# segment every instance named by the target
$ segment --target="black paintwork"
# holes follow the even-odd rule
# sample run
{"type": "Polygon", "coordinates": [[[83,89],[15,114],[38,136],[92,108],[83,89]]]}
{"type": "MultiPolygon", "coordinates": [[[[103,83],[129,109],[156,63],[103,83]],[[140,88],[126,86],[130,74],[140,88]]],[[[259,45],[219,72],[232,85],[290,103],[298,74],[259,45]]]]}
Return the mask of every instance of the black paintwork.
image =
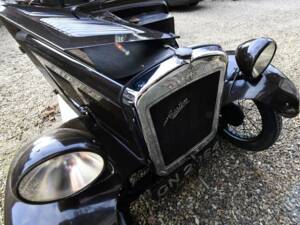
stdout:
{"type": "Polygon", "coordinates": [[[276,50],[276,43],[272,39],[268,38],[257,38],[257,39],[246,41],[248,42],[243,43],[237,47],[235,54],[237,64],[238,64],[240,70],[245,74],[250,76],[252,75],[252,71],[256,61],[263,50],[267,47],[272,43],[274,43],[275,45],[275,50],[273,55],[269,62],[271,62],[275,54],[276,50]]]}
{"type": "MultiPolygon", "coordinates": [[[[95,224],[112,225],[117,224],[124,225],[127,223],[119,223],[119,212],[117,209],[117,194],[103,197],[95,195],[85,199],[73,199],[70,201],[57,202],[41,205],[32,205],[17,200],[13,195],[9,186],[6,188],[6,201],[5,224],[13,224],[26,225],[33,224],[54,225],[52,224],[63,225],[71,224],[78,225],[85,225],[87,221],[90,224],[95,224]]],[[[110,190],[114,187],[110,186],[110,190]]]]}
{"type": "MultiPolygon", "coordinates": [[[[163,182],[167,177],[159,177],[154,173],[135,109],[122,102],[123,91],[127,86],[138,92],[160,67],[160,63],[175,55],[189,60],[191,49],[179,49],[175,39],[173,18],[169,16],[166,4],[162,1],[115,0],[106,2],[96,1],[82,5],[74,5],[85,1],[69,1],[45,2],[44,6],[36,5],[28,6],[24,4],[14,5],[7,5],[1,8],[0,17],[11,34],[19,44],[21,48],[42,72],[55,91],[81,116],[42,137],[51,137],[52,142],[42,146],[34,142],[27,145],[14,161],[9,172],[5,200],[5,225],[12,225],[55,225],[70,224],[77,225],[88,224],[129,224],[128,205],[147,189],[159,190],[157,185],[163,182]],[[99,177],[95,183],[75,196],[48,204],[35,204],[24,201],[18,195],[16,187],[21,177],[32,167],[58,154],[79,149],[87,149],[97,152],[105,157],[106,165],[105,173],[99,177]],[[107,34],[76,37],[41,23],[41,19],[54,17],[75,20],[92,20],[92,23],[109,25],[108,29],[116,28],[111,22],[119,24],[116,34],[107,34]],[[142,31],[123,35],[117,33],[125,27],[142,31]],[[132,182],[132,177],[138,177],[137,182],[132,182]]],[[[265,103],[287,117],[296,116],[299,112],[299,95],[293,83],[271,64],[257,80],[249,79],[249,71],[242,70],[236,63],[235,52],[227,52],[228,60],[223,96],[223,114],[234,99],[251,98],[265,103]]],[[[243,58],[251,64],[258,53],[251,51],[244,55],[237,55],[237,58],[243,58]]],[[[219,45],[193,46],[212,51],[223,51],[219,45]]],[[[65,29],[71,24],[55,24],[51,25],[65,29]]],[[[207,147],[214,143],[215,139],[200,151],[200,155],[204,153],[207,147]]]]}
{"type": "Polygon", "coordinates": [[[32,224],[32,218],[35,224],[43,224],[47,225],[72,223],[77,225],[86,224],[87,220],[92,224],[99,224],[99,220],[103,224],[123,224],[118,222],[122,212],[117,204],[120,197],[120,191],[125,180],[135,171],[143,166],[143,162],[136,158],[120,143],[113,139],[113,135],[98,126],[95,126],[95,122],[89,117],[81,117],[66,123],[61,127],[45,135],[39,139],[25,146],[18,156],[13,161],[7,183],[6,193],[5,224],[32,224]],[[35,204],[21,200],[16,191],[17,184],[22,176],[34,166],[56,155],[74,151],[85,150],[96,152],[106,158],[106,164],[110,165],[106,166],[106,170],[94,183],[81,193],[71,198],[60,201],[44,204],[35,204]],[[49,143],[45,146],[45,141],[49,143]]]}
{"type": "Polygon", "coordinates": [[[168,58],[174,54],[171,50],[163,47],[161,42],[155,41],[150,42],[130,43],[122,44],[123,52],[119,49],[113,44],[102,46],[85,48],[81,50],[85,53],[97,70],[102,72],[108,75],[112,78],[118,80],[127,79],[139,73],[152,67],[154,63],[157,63],[157,60],[163,61],[168,58]],[[113,59],[106,56],[111,54],[113,55],[113,59]]]}
{"type": "Polygon", "coordinates": [[[299,112],[299,93],[297,89],[293,83],[281,72],[272,65],[269,65],[267,69],[263,72],[261,77],[254,81],[251,79],[247,79],[248,76],[242,73],[241,72],[236,62],[234,52],[228,52],[228,59],[229,59],[223,96],[223,105],[226,105],[238,99],[254,99],[261,102],[266,104],[273,108],[279,113],[283,116],[291,118],[296,116],[299,112]]]}
{"type": "MultiPolygon", "coordinates": [[[[138,26],[134,24],[125,21],[111,13],[106,11],[98,15],[94,19],[86,17],[81,17],[82,20],[88,20],[92,22],[98,22],[107,26],[115,26],[116,23],[123,27],[128,27],[128,30],[136,30],[135,32],[129,33],[120,33],[96,35],[82,36],[75,36],[71,34],[68,34],[67,27],[67,23],[65,32],[63,32],[43,21],[48,18],[57,19],[55,18],[68,19],[78,21],[71,12],[63,9],[36,8],[25,6],[8,5],[2,13],[3,17],[11,22],[15,23],[14,25],[24,30],[34,37],[39,37],[48,44],[52,45],[61,50],[73,49],[96,46],[118,42],[119,43],[136,42],[150,40],[162,40],[175,39],[174,35],[148,29],[142,26],[138,26]]],[[[62,26],[62,31],[65,31],[62,26]]],[[[72,27],[72,24],[68,25],[72,27]]],[[[59,23],[58,19],[57,23],[59,23]]]]}

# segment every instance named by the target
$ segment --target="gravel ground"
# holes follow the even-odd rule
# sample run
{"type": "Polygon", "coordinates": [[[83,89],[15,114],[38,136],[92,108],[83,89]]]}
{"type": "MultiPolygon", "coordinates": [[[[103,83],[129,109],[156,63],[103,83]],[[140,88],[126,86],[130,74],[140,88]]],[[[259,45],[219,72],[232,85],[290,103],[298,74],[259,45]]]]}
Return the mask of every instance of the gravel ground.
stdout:
{"type": "MultiPolygon", "coordinates": [[[[141,224],[215,224],[300,224],[300,155],[299,151],[300,143],[300,116],[291,120],[284,120],[283,132],[276,144],[267,151],[259,153],[246,153],[226,143],[211,156],[206,164],[201,166],[200,172],[186,179],[183,187],[159,201],[151,200],[147,194],[143,196],[132,207],[132,212],[138,219],[141,224]]],[[[175,11],[177,33],[183,37],[178,41],[183,45],[199,43],[219,43],[226,49],[233,49],[240,43],[253,37],[266,36],[274,38],[278,44],[278,49],[274,63],[295,82],[298,88],[300,87],[299,69],[300,53],[300,0],[244,0],[240,1],[203,1],[198,7],[191,10],[175,11]]],[[[26,56],[22,54],[4,28],[0,26],[0,167],[0,224],[2,224],[3,200],[3,194],[6,176],[10,162],[17,149],[25,142],[42,132],[47,128],[57,126],[60,117],[53,110],[56,100],[48,85],[26,56]]]]}

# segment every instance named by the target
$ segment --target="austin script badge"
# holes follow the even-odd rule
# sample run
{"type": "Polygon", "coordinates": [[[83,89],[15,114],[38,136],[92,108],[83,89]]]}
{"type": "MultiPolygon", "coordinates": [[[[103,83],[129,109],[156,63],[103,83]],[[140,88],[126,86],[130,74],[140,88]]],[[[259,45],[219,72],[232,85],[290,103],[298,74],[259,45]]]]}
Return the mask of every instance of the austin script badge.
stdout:
{"type": "Polygon", "coordinates": [[[164,126],[163,124],[164,128],[170,120],[174,120],[190,102],[191,101],[187,98],[185,98],[185,99],[179,102],[177,106],[173,109],[170,110],[167,117],[164,122],[164,126]]]}

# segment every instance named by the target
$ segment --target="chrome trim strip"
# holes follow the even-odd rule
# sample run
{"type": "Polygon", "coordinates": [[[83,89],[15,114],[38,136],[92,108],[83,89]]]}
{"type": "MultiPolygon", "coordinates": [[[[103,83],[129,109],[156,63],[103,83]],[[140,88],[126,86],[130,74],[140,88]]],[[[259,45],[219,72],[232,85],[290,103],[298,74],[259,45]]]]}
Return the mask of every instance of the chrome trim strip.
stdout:
{"type": "Polygon", "coordinates": [[[227,55],[221,51],[210,51],[206,49],[200,48],[195,50],[194,48],[191,60],[182,60],[175,56],[163,62],[155,73],[139,91],[128,88],[125,89],[123,97],[123,102],[128,105],[133,105],[137,110],[144,138],[148,148],[150,157],[154,165],[158,175],[166,175],[188,160],[188,156],[196,153],[213,139],[217,131],[220,106],[224,83],[224,79],[227,63],[227,55]],[[165,164],[156,133],[149,110],[154,105],[164,98],[187,85],[218,71],[220,72],[218,91],[215,108],[212,130],[209,135],[185,154],[174,161],[169,165],[165,164]],[[197,73],[192,73],[195,68],[197,73]],[[202,71],[201,74],[197,72],[202,71]]]}
{"type": "MultiPolygon", "coordinates": [[[[109,101],[113,104],[118,105],[112,101],[107,97],[106,97],[101,93],[93,88],[87,85],[80,80],[63,70],[64,69],[57,66],[41,56],[33,52],[31,53],[41,62],[58,75],[67,80],[73,86],[74,90],[79,97],[80,95],[77,89],[79,87],[94,98],[95,100],[100,101],[102,97],[109,101]]],[[[80,105],[73,100],[71,98],[71,102],[78,108],[79,108],[83,105],[80,105]]]]}

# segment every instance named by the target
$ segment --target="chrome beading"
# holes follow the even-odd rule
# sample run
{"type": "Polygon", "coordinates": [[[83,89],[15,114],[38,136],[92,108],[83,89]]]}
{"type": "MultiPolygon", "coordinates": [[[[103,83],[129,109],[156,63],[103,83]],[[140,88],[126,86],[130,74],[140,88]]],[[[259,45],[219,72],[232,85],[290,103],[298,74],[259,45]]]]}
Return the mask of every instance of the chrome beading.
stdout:
{"type": "Polygon", "coordinates": [[[217,131],[221,97],[223,89],[225,72],[227,64],[227,57],[225,53],[221,51],[211,51],[204,48],[193,49],[192,59],[188,60],[184,60],[174,56],[163,62],[151,77],[139,90],[135,90],[128,88],[125,89],[123,97],[123,102],[128,105],[133,105],[136,109],[140,122],[144,138],[148,148],[149,154],[158,175],[164,175],[169,173],[185,162],[188,158],[187,156],[198,152],[203,147],[213,139],[217,131]],[[212,129],[208,136],[207,136],[191,149],[167,166],[164,161],[156,133],[149,110],[154,105],[171,94],[188,85],[198,80],[216,72],[220,72],[220,76],[213,120],[212,129]]]}

